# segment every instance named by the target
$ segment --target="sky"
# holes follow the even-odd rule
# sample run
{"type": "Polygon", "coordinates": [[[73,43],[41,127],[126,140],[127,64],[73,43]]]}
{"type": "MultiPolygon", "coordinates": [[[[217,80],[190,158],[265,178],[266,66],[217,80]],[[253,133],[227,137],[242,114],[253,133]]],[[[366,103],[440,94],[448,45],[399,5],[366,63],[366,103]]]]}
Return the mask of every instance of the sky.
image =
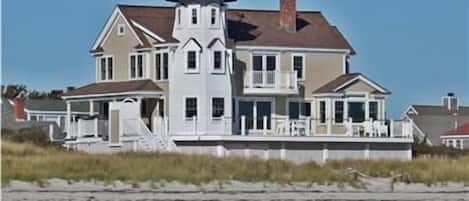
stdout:
{"type": "MultiPolygon", "coordinates": [[[[462,104],[469,105],[469,1],[465,0],[304,0],[298,0],[298,10],[307,10],[322,11],[328,20],[340,30],[358,53],[351,60],[351,72],[360,72],[389,89],[393,93],[388,102],[388,116],[398,119],[409,104],[440,104],[440,97],[449,92],[454,92],[460,97],[462,104]]],[[[2,0],[1,11],[2,33],[1,54],[2,80],[3,84],[21,83],[32,89],[40,90],[63,89],[68,86],[81,86],[94,81],[94,62],[89,53],[90,48],[116,4],[173,5],[162,0],[73,0],[2,0]]],[[[239,0],[229,5],[233,8],[279,9],[278,0],[239,0]]]]}

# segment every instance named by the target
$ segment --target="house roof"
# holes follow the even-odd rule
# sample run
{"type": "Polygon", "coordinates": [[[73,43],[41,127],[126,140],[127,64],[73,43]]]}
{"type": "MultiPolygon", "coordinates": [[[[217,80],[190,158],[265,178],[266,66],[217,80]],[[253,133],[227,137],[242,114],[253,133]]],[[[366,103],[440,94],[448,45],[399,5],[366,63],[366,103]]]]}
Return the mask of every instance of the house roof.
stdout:
{"type": "Polygon", "coordinates": [[[466,123],[460,126],[456,129],[449,131],[443,135],[446,136],[461,135],[465,135],[469,136],[469,122],[466,123]]]}
{"type": "MultiPolygon", "coordinates": [[[[63,100],[45,99],[26,99],[25,102],[25,109],[35,111],[40,111],[65,112],[66,110],[66,104],[63,100]]],[[[89,105],[90,104],[82,102],[84,103],[73,103],[73,107],[72,108],[73,112],[89,112],[89,105]]]]}
{"type": "Polygon", "coordinates": [[[469,115],[469,107],[465,106],[461,106],[457,109],[459,110],[449,110],[445,107],[441,105],[440,106],[434,105],[411,105],[411,106],[418,114],[419,115],[436,115],[451,116],[455,113],[457,113],[459,115],[469,115]]]}
{"type": "Polygon", "coordinates": [[[391,94],[388,90],[371,80],[360,73],[348,73],[350,74],[345,74],[341,75],[335,79],[327,83],[313,92],[314,94],[327,93],[335,93],[344,88],[356,82],[353,81],[359,79],[366,81],[372,85],[372,87],[376,89],[374,93],[391,94]]]}
{"type": "Polygon", "coordinates": [[[161,92],[162,90],[158,85],[151,80],[135,80],[133,81],[115,82],[95,83],[84,86],[68,92],[63,95],[64,99],[65,98],[76,96],[102,95],[107,94],[113,94],[129,92],[161,92]]]}
{"type": "MultiPolygon", "coordinates": [[[[228,31],[227,45],[268,46],[296,47],[309,48],[334,49],[349,50],[351,54],[355,53],[351,46],[345,38],[335,26],[331,26],[321,12],[314,12],[298,11],[297,32],[293,33],[286,31],[279,26],[279,18],[280,12],[277,10],[258,10],[232,9],[227,11],[228,31]]],[[[174,23],[175,7],[142,6],[128,5],[118,5],[119,9],[135,31],[137,36],[142,42],[144,47],[150,46],[149,41],[144,37],[144,32],[135,26],[132,22],[135,22],[165,40],[164,43],[168,43],[179,42],[172,35],[174,23]]]]}

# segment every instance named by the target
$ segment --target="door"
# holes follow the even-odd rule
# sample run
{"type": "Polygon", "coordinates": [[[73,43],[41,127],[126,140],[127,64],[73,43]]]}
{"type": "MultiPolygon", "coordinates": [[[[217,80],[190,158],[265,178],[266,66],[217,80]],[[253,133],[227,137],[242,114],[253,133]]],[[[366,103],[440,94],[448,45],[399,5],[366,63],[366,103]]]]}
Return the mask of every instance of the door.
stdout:
{"type": "Polygon", "coordinates": [[[264,125],[263,120],[264,122],[264,117],[267,117],[267,129],[270,129],[271,115],[272,111],[272,106],[271,102],[265,101],[259,101],[261,102],[256,102],[256,112],[257,128],[258,130],[262,130],[264,129],[264,125]]]}
{"type": "Polygon", "coordinates": [[[241,129],[241,117],[244,116],[245,116],[246,121],[246,125],[245,125],[247,130],[253,129],[253,123],[254,117],[253,119],[254,107],[254,102],[252,101],[239,101],[239,115],[238,119],[240,120],[240,124],[239,125],[241,129]]]}

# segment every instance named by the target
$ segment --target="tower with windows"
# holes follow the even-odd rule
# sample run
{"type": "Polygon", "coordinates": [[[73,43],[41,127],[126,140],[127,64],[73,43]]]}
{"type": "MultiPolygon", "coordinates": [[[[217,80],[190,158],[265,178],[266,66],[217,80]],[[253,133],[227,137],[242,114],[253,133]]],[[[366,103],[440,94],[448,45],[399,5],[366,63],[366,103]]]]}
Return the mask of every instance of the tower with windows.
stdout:
{"type": "Polygon", "coordinates": [[[171,113],[170,120],[170,128],[177,134],[183,134],[188,131],[193,134],[194,128],[198,134],[221,134],[213,132],[220,131],[220,125],[231,130],[232,102],[231,65],[232,51],[226,46],[227,30],[226,15],[227,3],[234,0],[168,0],[176,3],[175,7],[173,37],[179,42],[173,58],[175,62],[169,88],[170,109],[171,113]]]}

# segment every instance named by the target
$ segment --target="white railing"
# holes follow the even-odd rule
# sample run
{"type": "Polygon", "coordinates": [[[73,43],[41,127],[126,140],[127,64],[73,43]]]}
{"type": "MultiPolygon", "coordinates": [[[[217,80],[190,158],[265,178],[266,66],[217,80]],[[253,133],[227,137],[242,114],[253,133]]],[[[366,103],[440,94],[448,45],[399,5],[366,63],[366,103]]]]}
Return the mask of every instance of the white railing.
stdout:
{"type": "Polygon", "coordinates": [[[86,120],[80,119],[79,118],[77,122],[71,122],[70,125],[70,129],[67,138],[71,139],[87,137],[98,137],[98,119],[96,118],[92,120],[86,120]]]}
{"type": "Polygon", "coordinates": [[[286,90],[289,92],[297,92],[298,88],[297,81],[297,75],[296,71],[244,71],[244,89],[265,89],[274,90],[276,89],[281,91],[277,92],[282,92],[281,90],[286,90]]]}

